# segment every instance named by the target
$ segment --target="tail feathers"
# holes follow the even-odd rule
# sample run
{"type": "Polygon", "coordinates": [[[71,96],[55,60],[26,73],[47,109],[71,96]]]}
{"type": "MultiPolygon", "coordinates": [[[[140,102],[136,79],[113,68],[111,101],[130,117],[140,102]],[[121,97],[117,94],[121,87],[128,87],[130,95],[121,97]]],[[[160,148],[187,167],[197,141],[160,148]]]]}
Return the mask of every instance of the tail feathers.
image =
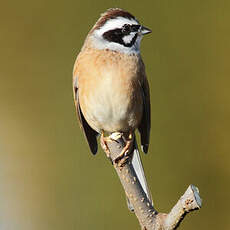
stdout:
{"type": "MultiPolygon", "coordinates": [[[[132,164],[139,180],[142,187],[148,198],[150,203],[153,205],[152,198],[150,191],[147,184],[146,178],[145,176],[143,167],[137,145],[136,140],[134,140],[134,151],[133,155],[132,164]]],[[[129,207],[130,211],[134,211],[134,209],[128,198],[127,199],[128,209],[129,207]]]]}

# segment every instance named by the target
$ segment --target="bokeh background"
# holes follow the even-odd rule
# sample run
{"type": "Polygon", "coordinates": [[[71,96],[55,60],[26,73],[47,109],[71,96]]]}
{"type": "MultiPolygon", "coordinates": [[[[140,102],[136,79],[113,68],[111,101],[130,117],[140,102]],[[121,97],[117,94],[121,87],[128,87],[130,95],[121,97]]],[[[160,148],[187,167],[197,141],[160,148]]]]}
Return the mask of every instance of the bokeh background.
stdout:
{"type": "Polygon", "coordinates": [[[163,212],[168,212],[191,182],[199,187],[203,202],[202,210],[188,215],[183,222],[179,229],[194,230],[192,229],[226,230],[230,229],[229,207],[230,203],[230,104],[230,66],[229,62],[230,46],[230,0],[195,0],[191,1],[177,0],[133,1],[122,0],[85,1],[74,0],[59,1],[47,0],[1,1],[0,16],[0,200],[0,230],[71,230],[108,229],[112,230],[123,229],[139,229],[138,223],[134,215],[127,210],[124,194],[119,181],[112,167],[101,150],[96,157],[92,156],[76,121],[72,95],[72,66],[87,33],[102,12],[111,7],[119,7],[129,10],[145,25],[153,30],[152,34],[145,37],[142,43],[142,54],[145,62],[151,89],[152,117],[151,145],[149,155],[142,156],[148,181],[151,188],[156,208],[163,212]]]}

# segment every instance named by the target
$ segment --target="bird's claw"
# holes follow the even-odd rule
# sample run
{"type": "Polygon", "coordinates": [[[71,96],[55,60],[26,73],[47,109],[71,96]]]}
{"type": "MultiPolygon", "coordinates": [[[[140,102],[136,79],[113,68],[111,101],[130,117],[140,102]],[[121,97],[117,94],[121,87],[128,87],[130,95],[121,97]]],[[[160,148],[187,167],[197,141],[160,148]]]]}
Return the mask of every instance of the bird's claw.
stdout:
{"type": "Polygon", "coordinates": [[[100,141],[102,148],[106,154],[106,155],[110,160],[111,157],[110,156],[111,154],[107,144],[107,141],[112,141],[108,138],[110,137],[106,137],[105,138],[104,133],[103,131],[101,135],[100,141]]]}
{"type": "MultiPolygon", "coordinates": [[[[128,156],[131,151],[133,140],[134,140],[132,132],[131,134],[130,132],[126,140],[125,141],[126,145],[125,146],[122,150],[120,154],[117,156],[115,160],[113,160],[114,162],[118,164],[118,166],[122,166],[127,160],[130,157],[128,156]]],[[[118,142],[119,139],[122,138],[122,133],[116,132],[112,133],[110,136],[106,137],[104,136],[104,132],[102,132],[100,140],[101,141],[101,145],[108,158],[111,159],[111,153],[107,144],[107,142],[109,142],[113,141],[118,142]]]]}
{"type": "Polygon", "coordinates": [[[126,144],[122,151],[121,152],[115,160],[116,164],[117,162],[119,166],[122,166],[127,159],[128,159],[128,155],[131,151],[130,147],[131,149],[133,145],[132,145],[134,138],[133,140],[133,136],[131,132],[128,136],[128,140],[126,140],[126,144]]]}

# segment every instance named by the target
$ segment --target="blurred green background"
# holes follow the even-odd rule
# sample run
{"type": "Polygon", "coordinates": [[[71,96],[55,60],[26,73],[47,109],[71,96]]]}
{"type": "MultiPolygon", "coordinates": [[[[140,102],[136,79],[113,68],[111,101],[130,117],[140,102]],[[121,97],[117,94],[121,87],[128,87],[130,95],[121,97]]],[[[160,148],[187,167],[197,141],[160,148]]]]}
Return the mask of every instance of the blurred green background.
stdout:
{"type": "Polygon", "coordinates": [[[0,185],[0,230],[69,230],[108,229],[112,230],[123,229],[139,229],[138,223],[134,215],[127,210],[124,194],[119,181],[112,167],[101,150],[96,157],[92,156],[76,121],[72,95],[72,66],[87,33],[104,10],[111,7],[121,7],[131,12],[146,26],[153,29],[153,33],[145,37],[142,43],[142,54],[145,62],[151,89],[152,117],[151,145],[149,154],[142,157],[156,207],[159,211],[168,212],[191,183],[198,185],[203,201],[202,209],[187,216],[179,228],[188,230],[197,229],[230,229],[229,207],[230,203],[230,139],[230,88],[230,66],[229,62],[230,46],[230,0],[191,1],[177,0],[143,1],[111,0],[104,1],[76,0],[58,1],[44,0],[36,1],[1,1],[0,18],[0,185]]]}

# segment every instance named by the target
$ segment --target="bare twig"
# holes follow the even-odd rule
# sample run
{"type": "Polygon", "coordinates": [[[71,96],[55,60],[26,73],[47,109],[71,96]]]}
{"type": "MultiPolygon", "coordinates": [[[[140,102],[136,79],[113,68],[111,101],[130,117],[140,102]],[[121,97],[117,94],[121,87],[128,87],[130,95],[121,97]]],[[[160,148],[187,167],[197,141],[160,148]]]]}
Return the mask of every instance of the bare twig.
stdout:
{"type": "Polygon", "coordinates": [[[132,204],[134,208],[135,213],[143,230],[173,230],[177,228],[187,213],[200,208],[201,206],[201,200],[198,189],[194,185],[190,185],[184,194],[177,203],[168,214],[164,213],[158,213],[149,201],[145,193],[142,188],[134,169],[131,163],[132,159],[132,154],[127,154],[121,158],[117,158],[126,144],[125,138],[121,135],[116,135],[117,139],[113,137],[110,141],[106,140],[107,147],[109,148],[111,160],[118,175],[122,184],[126,194],[132,204]]]}

